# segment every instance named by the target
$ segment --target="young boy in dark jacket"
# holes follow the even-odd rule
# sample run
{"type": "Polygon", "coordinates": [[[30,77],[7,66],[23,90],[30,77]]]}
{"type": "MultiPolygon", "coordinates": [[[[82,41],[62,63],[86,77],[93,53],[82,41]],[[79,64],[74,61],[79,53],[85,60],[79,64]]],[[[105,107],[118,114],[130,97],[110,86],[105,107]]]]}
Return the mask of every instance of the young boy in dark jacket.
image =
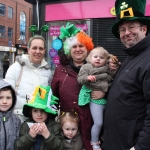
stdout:
{"type": "Polygon", "coordinates": [[[16,103],[16,97],[15,92],[9,83],[5,82],[4,80],[0,80],[0,138],[0,150],[14,150],[14,147],[16,139],[19,137],[19,130],[21,123],[21,122],[17,115],[16,116],[13,112],[14,107],[16,103]]]}
{"type": "Polygon", "coordinates": [[[60,128],[59,124],[57,122],[56,123],[54,118],[57,113],[54,107],[55,107],[54,104],[58,103],[54,100],[58,100],[54,95],[53,97],[50,86],[37,86],[35,89],[33,94],[28,103],[24,105],[23,109],[23,113],[25,117],[30,117],[21,125],[20,132],[20,138],[17,140],[16,145],[16,150],[62,150],[63,146],[62,142],[59,136],[60,128]]]}

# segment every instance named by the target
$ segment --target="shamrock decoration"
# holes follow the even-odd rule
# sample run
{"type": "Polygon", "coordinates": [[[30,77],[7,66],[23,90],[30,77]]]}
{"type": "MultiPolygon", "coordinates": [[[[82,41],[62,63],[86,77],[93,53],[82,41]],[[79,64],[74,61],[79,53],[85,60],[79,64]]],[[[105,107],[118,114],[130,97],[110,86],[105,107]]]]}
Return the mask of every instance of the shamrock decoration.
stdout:
{"type": "Polygon", "coordinates": [[[36,25],[32,25],[29,27],[29,31],[32,32],[33,37],[34,36],[34,32],[38,31],[38,29],[36,25]]]}
{"type": "Polygon", "coordinates": [[[127,8],[128,8],[128,3],[127,5],[125,1],[124,3],[123,1],[122,6],[120,6],[120,9],[123,10],[127,8]]]}
{"type": "MultiPolygon", "coordinates": [[[[32,32],[33,37],[34,35],[34,33],[38,31],[38,27],[36,25],[32,25],[29,27],[29,31],[32,32]]],[[[44,32],[48,32],[49,30],[49,26],[45,25],[44,24],[41,28],[41,36],[44,32]]]]}
{"type": "Polygon", "coordinates": [[[41,28],[41,32],[42,30],[41,35],[45,32],[48,32],[49,30],[49,26],[45,25],[44,24],[41,28]]]}

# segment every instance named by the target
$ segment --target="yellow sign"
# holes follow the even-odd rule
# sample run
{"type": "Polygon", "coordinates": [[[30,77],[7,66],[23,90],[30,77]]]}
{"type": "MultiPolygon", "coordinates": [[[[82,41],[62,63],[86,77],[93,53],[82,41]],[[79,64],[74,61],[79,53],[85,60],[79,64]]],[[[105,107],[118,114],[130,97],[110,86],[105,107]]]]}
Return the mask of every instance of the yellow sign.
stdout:
{"type": "Polygon", "coordinates": [[[116,16],[115,9],[115,7],[112,7],[110,10],[111,15],[116,16]]]}

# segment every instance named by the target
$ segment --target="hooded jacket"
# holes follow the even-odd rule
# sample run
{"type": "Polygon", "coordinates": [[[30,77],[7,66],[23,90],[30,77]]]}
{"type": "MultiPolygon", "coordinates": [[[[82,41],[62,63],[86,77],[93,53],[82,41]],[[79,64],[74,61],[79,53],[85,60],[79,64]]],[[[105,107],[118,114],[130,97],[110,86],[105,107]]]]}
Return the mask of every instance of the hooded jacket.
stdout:
{"type": "Polygon", "coordinates": [[[80,132],[77,132],[77,135],[70,140],[65,138],[62,132],[61,132],[63,143],[63,150],[85,150],[83,147],[82,137],[81,136],[80,132]]]}
{"type": "Polygon", "coordinates": [[[0,150],[14,150],[14,147],[16,139],[19,137],[19,131],[21,123],[21,122],[17,115],[14,114],[13,111],[14,108],[16,103],[16,97],[15,92],[9,83],[6,82],[2,80],[0,80],[0,92],[2,88],[6,87],[10,87],[13,93],[13,98],[12,107],[6,112],[4,112],[0,111],[0,150]]]}
{"type": "MultiPolygon", "coordinates": [[[[47,124],[46,124],[48,129],[50,133],[50,135],[47,139],[43,138],[42,137],[41,147],[40,145],[40,150],[63,150],[63,143],[61,139],[60,130],[60,125],[58,123],[51,119],[50,118],[47,124]]],[[[35,142],[36,142],[36,138],[32,138],[29,134],[29,130],[30,130],[28,125],[27,122],[34,122],[30,120],[32,119],[28,119],[21,125],[20,132],[20,138],[17,140],[15,148],[17,149],[15,150],[34,150],[35,142]]]]}
{"type": "Polygon", "coordinates": [[[122,64],[115,77],[108,94],[107,101],[104,125],[104,142],[102,146],[103,150],[126,150],[132,148],[130,147],[135,147],[135,150],[150,150],[150,34],[141,41],[134,46],[130,48],[125,49],[125,52],[129,55],[126,59],[122,64]]]}
{"type": "Polygon", "coordinates": [[[21,114],[22,116],[22,108],[26,101],[26,95],[30,94],[34,91],[35,87],[39,85],[43,85],[45,86],[49,85],[49,81],[51,80],[51,74],[50,67],[47,62],[43,59],[40,66],[36,67],[31,63],[29,59],[29,55],[23,55],[19,57],[18,57],[13,65],[10,66],[7,72],[5,79],[8,82],[15,88],[17,80],[18,80],[21,69],[21,65],[23,65],[23,72],[21,78],[21,79],[17,92],[17,103],[15,109],[15,113],[17,114],[21,114]]]}
{"type": "Polygon", "coordinates": [[[77,79],[79,83],[84,84],[90,89],[93,90],[100,90],[104,92],[107,92],[108,90],[109,85],[110,87],[110,82],[112,79],[113,74],[109,68],[107,63],[105,66],[97,67],[92,67],[94,66],[90,63],[88,63],[83,65],[82,66],[78,75],[78,78],[77,79]],[[90,75],[94,75],[96,77],[96,81],[94,82],[89,82],[87,79],[87,77],[90,75]]]}

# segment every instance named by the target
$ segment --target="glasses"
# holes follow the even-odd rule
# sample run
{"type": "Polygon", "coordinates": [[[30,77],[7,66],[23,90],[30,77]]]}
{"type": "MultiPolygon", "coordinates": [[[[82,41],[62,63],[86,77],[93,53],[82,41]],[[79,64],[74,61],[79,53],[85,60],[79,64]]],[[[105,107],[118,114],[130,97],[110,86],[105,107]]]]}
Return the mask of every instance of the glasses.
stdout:
{"type": "Polygon", "coordinates": [[[130,26],[127,28],[123,28],[119,29],[118,33],[121,35],[125,34],[126,30],[130,31],[128,32],[134,32],[138,27],[142,27],[140,26],[130,25],[132,26],[130,26]]]}

